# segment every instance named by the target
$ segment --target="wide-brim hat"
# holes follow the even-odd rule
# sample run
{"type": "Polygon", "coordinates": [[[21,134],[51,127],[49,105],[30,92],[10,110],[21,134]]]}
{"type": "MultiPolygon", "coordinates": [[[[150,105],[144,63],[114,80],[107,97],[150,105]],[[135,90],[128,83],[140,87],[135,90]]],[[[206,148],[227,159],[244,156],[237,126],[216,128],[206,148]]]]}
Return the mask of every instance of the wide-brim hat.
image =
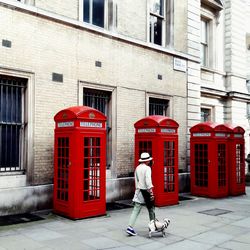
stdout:
{"type": "Polygon", "coordinates": [[[150,161],[154,158],[150,157],[149,153],[144,152],[143,154],[142,152],[140,159],[137,161],[141,162],[145,162],[150,161]]]}

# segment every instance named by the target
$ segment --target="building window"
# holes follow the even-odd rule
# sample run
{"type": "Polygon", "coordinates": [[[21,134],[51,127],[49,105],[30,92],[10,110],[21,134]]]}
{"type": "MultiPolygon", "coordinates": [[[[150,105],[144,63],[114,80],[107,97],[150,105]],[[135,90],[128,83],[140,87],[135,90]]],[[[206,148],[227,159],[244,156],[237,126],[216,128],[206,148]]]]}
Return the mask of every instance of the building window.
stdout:
{"type": "Polygon", "coordinates": [[[168,114],[168,112],[169,100],[163,99],[161,99],[149,97],[149,115],[160,115],[167,116],[168,114]]]}
{"type": "Polygon", "coordinates": [[[204,66],[208,66],[208,52],[209,48],[208,45],[208,41],[209,31],[208,33],[209,27],[209,22],[207,20],[203,19],[201,21],[201,65],[204,66]]]}
{"type": "Polygon", "coordinates": [[[25,124],[24,120],[25,108],[25,93],[27,85],[27,81],[23,79],[15,78],[9,78],[4,76],[0,76],[0,172],[10,172],[23,171],[24,147],[24,130],[25,124]]]}
{"type": "Polygon", "coordinates": [[[100,27],[104,28],[105,7],[105,0],[83,0],[83,21],[100,27]]]}
{"type": "Polygon", "coordinates": [[[109,169],[111,165],[112,159],[112,140],[111,111],[111,92],[109,91],[100,90],[88,88],[84,88],[83,91],[83,105],[91,107],[96,109],[104,113],[107,118],[107,151],[106,149],[107,155],[106,154],[107,163],[107,168],[109,169]]]}
{"type": "Polygon", "coordinates": [[[164,8],[165,4],[165,0],[150,0],[150,42],[155,44],[162,45],[163,41],[163,31],[165,19],[165,13],[164,8]]]}
{"type": "Polygon", "coordinates": [[[174,1],[172,0],[149,0],[149,39],[150,43],[156,44],[162,46],[167,46],[172,44],[173,40],[173,25],[174,1]]]}
{"type": "Polygon", "coordinates": [[[247,109],[246,115],[248,120],[250,120],[250,103],[247,103],[246,106],[246,111],[247,109]]]}
{"type": "Polygon", "coordinates": [[[201,108],[201,122],[205,122],[213,120],[211,118],[211,109],[207,108],[201,108]]]}

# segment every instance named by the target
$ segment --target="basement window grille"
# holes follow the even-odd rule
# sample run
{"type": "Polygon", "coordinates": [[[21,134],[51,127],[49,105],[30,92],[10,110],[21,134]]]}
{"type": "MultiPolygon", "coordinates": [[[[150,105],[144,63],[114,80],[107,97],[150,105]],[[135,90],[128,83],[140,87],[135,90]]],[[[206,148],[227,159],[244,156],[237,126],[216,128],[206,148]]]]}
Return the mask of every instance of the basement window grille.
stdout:
{"type": "Polygon", "coordinates": [[[24,121],[24,99],[27,82],[25,79],[19,79],[0,76],[0,172],[10,172],[23,171],[23,162],[22,164],[24,145],[24,128],[25,124],[24,121]]]}

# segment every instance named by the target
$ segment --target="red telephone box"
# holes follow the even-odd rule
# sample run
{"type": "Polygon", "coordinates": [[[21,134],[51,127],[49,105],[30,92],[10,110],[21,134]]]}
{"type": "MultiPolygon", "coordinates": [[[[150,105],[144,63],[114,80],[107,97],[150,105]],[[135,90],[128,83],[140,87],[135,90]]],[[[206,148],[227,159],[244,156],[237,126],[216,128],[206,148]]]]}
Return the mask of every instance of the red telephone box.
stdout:
{"type": "Polygon", "coordinates": [[[178,135],[177,131],[179,126],[177,122],[165,116],[148,116],[136,122],[134,126],[136,130],[135,137],[135,166],[138,166],[138,161],[142,152],[148,152],[153,157],[152,176],[152,181],[154,186],[155,204],[157,206],[173,205],[178,203],[178,135]]]}
{"type": "Polygon", "coordinates": [[[229,168],[229,194],[232,195],[238,195],[245,194],[245,144],[244,135],[245,131],[242,127],[229,125],[232,130],[232,132],[230,138],[230,142],[229,163],[230,161],[229,168]]]}
{"type": "Polygon", "coordinates": [[[231,129],[224,125],[218,125],[214,123],[209,122],[205,122],[193,126],[190,130],[191,134],[190,143],[190,163],[191,185],[191,193],[195,195],[205,196],[213,198],[225,197],[228,196],[228,139],[230,135],[231,129]]]}
{"type": "Polygon", "coordinates": [[[106,161],[106,117],[100,112],[92,108],[84,106],[76,106],[62,110],[56,114],[54,118],[55,122],[54,166],[54,211],[67,217],[74,219],[84,218],[106,214],[106,161]]]}

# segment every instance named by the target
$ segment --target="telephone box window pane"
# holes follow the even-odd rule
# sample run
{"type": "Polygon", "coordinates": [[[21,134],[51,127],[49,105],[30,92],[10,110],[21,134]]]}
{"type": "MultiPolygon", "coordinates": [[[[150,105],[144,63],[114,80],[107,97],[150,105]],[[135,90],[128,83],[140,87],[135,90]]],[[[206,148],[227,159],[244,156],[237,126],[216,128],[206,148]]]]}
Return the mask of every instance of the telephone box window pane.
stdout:
{"type": "Polygon", "coordinates": [[[57,172],[58,170],[57,177],[57,199],[64,201],[68,201],[68,175],[69,155],[69,138],[67,137],[61,137],[57,139],[57,149],[56,153],[57,161],[57,172]]]}
{"type": "Polygon", "coordinates": [[[95,200],[100,199],[100,178],[101,156],[101,142],[100,138],[96,137],[85,137],[84,140],[84,156],[83,177],[83,199],[84,201],[95,200]]]}
{"type": "Polygon", "coordinates": [[[243,165],[244,158],[243,145],[241,144],[236,144],[236,183],[239,184],[243,183],[244,173],[245,175],[244,170],[245,172],[244,167],[244,163],[243,165]]]}
{"type": "Polygon", "coordinates": [[[171,141],[167,141],[165,142],[164,143],[164,191],[167,192],[174,192],[175,190],[175,149],[175,142],[171,141]]]}
{"type": "Polygon", "coordinates": [[[226,186],[226,146],[223,142],[223,144],[218,144],[217,150],[218,156],[217,154],[218,162],[218,186],[221,187],[222,187],[226,186]]]}
{"type": "Polygon", "coordinates": [[[195,185],[201,187],[207,187],[208,185],[208,145],[206,144],[196,144],[194,145],[195,163],[195,185]]]}
{"type": "MultiPolygon", "coordinates": [[[[150,154],[151,157],[152,155],[152,141],[139,141],[139,151],[138,160],[140,157],[141,153],[146,152],[150,154]]],[[[153,163],[153,161],[150,161],[150,167],[153,163]]]]}

